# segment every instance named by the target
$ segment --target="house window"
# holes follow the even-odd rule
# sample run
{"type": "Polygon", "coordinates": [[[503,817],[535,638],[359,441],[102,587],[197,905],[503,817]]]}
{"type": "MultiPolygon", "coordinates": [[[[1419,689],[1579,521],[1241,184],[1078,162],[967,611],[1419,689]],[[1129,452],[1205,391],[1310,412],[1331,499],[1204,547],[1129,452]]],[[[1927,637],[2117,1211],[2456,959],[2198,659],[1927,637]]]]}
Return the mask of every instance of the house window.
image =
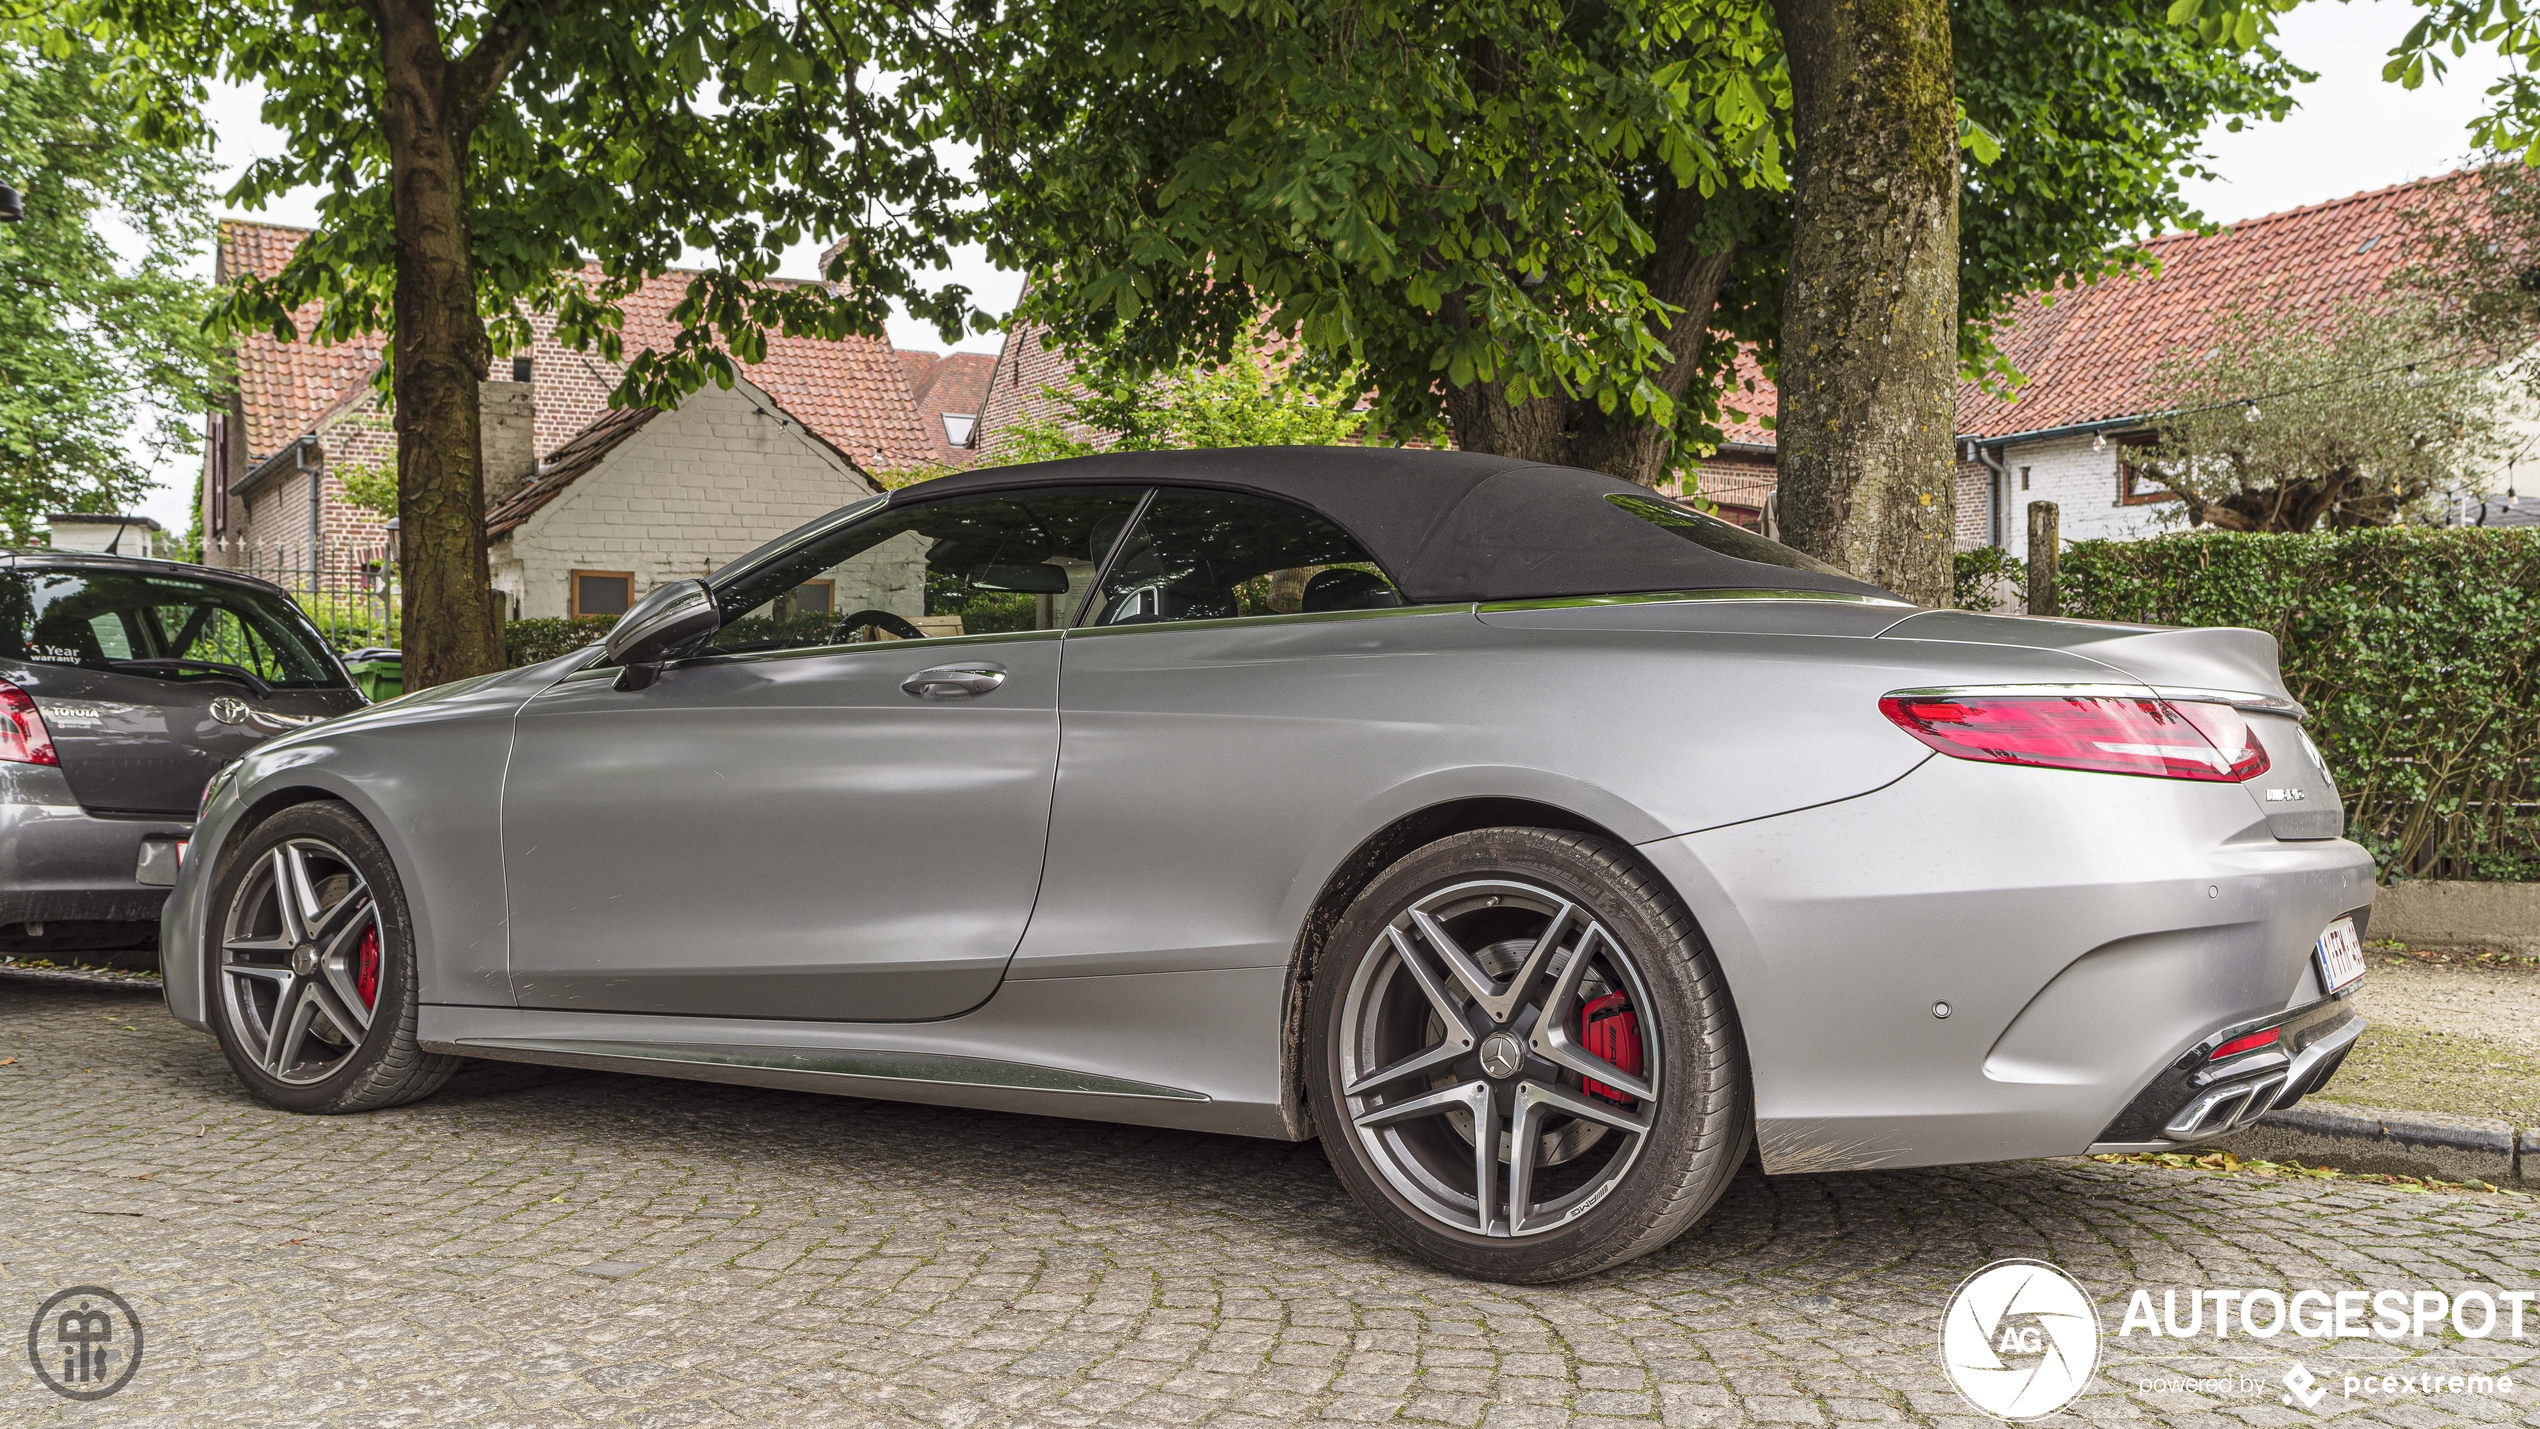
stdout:
{"type": "Polygon", "coordinates": [[[794,590],[795,606],[798,612],[831,615],[836,613],[835,591],[836,583],[835,579],[822,579],[806,582],[794,590]]]}
{"type": "Polygon", "coordinates": [[[942,416],[947,441],[953,447],[967,447],[970,443],[976,422],[976,415],[947,413],[942,416]]]}
{"type": "Polygon", "coordinates": [[[575,617],[599,615],[612,616],[623,615],[632,603],[632,573],[575,570],[571,573],[572,613],[575,617]]]}
{"type": "Polygon", "coordinates": [[[2176,493],[2167,489],[2131,455],[2121,455],[2118,462],[2118,503],[2121,507],[2180,500],[2176,493]]]}
{"type": "Polygon", "coordinates": [[[533,360],[525,356],[519,356],[512,359],[512,382],[527,383],[533,381],[533,360]]]}

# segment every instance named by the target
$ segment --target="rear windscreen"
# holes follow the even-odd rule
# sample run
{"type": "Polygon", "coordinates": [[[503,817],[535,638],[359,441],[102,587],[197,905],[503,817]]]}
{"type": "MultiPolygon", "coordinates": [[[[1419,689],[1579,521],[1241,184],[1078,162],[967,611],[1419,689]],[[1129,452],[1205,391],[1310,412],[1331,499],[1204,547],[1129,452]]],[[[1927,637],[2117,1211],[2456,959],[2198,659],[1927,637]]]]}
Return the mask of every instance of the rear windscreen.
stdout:
{"type": "Polygon", "coordinates": [[[1617,493],[1604,498],[1612,505],[1685,539],[1734,558],[1827,575],[1844,576],[1844,572],[1753,532],[1668,500],[1617,493]]]}
{"type": "Polygon", "coordinates": [[[346,681],[303,614],[285,599],[247,588],[156,573],[22,567],[0,571],[0,658],[110,670],[175,680],[216,680],[234,671],[276,688],[340,688],[346,681]]]}

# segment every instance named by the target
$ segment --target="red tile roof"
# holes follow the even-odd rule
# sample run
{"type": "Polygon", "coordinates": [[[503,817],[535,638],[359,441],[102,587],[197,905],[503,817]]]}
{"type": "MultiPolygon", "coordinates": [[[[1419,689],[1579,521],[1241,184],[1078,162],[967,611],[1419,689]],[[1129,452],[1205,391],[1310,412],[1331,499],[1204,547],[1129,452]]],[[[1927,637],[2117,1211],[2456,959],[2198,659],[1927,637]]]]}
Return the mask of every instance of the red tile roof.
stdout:
{"type": "MultiPolygon", "coordinates": [[[[305,342],[281,342],[265,332],[244,334],[238,339],[237,382],[247,438],[248,468],[308,429],[315,419],[338,406],[375,372],[385,348],[384,339],[375,337],[331,347],[305,342]]],[[[219,224],[215,279],[226,282],[246,272],[269,277],[279,271],[307,231],[226,219],[219,224]]],[[[314,303],[293,314],[297,327],[305,332],[320,314],[314,303]]]]}
{"type": "Polygon", "coordinates": [[[1765,424],[1777,417],[1777,388],[1765,378],[1751,348],[1743,348],[1736,359],[1733,382],[1720,394],[1720,426],[1725,444],[1772,447],[1775,443],[1774,431],[1765,424]]]}
{"type": "MultiPolygon", "coordinates": [[[[2462,205],[2473,195],[2474,171],[2462,171],[2240,222],[2211,235],[2172,234],[2146,244],[2162,263],[2157,277],[2112,278],[2083,289],[2057,292],[2051,305],[2031,296],[2020,301],[1998,342],[2027,380],[2007,399],[1966,382],[1959,388],[1956,423],[1960,436],[1987,442],[2035,432],[2142,416],[2151,403],[2146,384],[2170,353],[2207,342],[2217,318],[2235,308],[2321,312],[2371,301],[2411,256],[2406,238],[2411,212],[2462,205]]],[[[1777,412],[1777,392],[1744,353],[1736,373],[1753,387],[1724,392],[1722,405],[1748,414],[1748,420],[1721,424],[1728,443],[1772,446],[1775,435],[1754,420],[1777,412]]]]}
{"type": "Polygon", "coordinates": [[[2208,344],[2218,318],[2231,311],[2324,312],[2372,302],[2413,255],[2408,238],[2411,211],[2455,209],[2474,195],[2475,171],[2462,171],[2244,221],[2210,235],[2167,235],[2146,245],[2161,263],[2158,277],[2113,278],[2045,300],[2024,297],[1998,343],[2027,380],[2008,401],[1965,383],[1959,393],[1956,424],[1961,435],[1985,440],[2142,415],[2153,402],[2146,383],[2165,357],[2208,344]]]}
{"type": "MultiPolygon", "coordinates": [[[[910,400],[908,383],[887,339],[852,338],[839,341],[771,335],[765,362],[743,368],[741,373],[801,422],[868,472],[906,469],[939,461],[939,449],[910,400]]],[[[251,463],[287,442],[340,402],[353,385],[368,379],[384,348],[377,337],[330,348],[251,335],[241,339],[238,355],[240,392],[247,419],[251,463]]],[[[308,231],[232,220],[221,223],[216,277],[277,273],[308,231]]],[[[623,335],[626,351],[668,350],[679,331],[668,314],[684,295],[683,270],[675,270],[627,297],[623,335]]],[[[316,312],[312,308],[299,315],[304,330],[316,312]]]]}
{"type": "Polygon", "coordinates": [[[902,369],[913,395],[922,393],[932,369],[940,359],[940,354],[902,349],[898,353],[902,369]]]}
{"type": "Polygon", "coordinates": [[[938,444],[939,460],[949,464],[965,464],[977,454],[970,446],[953,447],[944,420],[948,414],[977,418],[981,415],[998,360],[994,354],[958,353],[940,356],[902,352],[903,365],[922,355],[930,359],[922,380],[912,378],[912,393],[921,419],[938,444]]]}

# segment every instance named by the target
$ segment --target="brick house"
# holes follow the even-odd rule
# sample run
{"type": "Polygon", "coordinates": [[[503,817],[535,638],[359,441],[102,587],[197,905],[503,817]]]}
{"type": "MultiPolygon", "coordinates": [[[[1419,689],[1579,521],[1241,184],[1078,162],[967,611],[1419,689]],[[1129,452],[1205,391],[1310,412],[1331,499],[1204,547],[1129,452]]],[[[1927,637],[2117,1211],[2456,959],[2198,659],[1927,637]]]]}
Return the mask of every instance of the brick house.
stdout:
{"type": "MultiPolygon", "coordinates": [[[[609,539],[573,537],[605,571],[633,576],[638,597],[655,572],[699,573],[794,525],[875,486],[878,475],[936,465],[945,450],[921,416],[898,357],[886,339],[770,338],[766,360],[743,369],[743,383],[693,395],[668,424],[608,408],[621,374],[614,364],[553,342],[550,323],[537,322],[531,349],[503,360],[483,390],[489,532],[519,611],[562,614],[576,607],[571,550],[546,546],[607,505],[609,539]],[[497,532],[490,517],[532,485],[542,494],[497,532]],[[711,482],[698,469],[714,462],[699,433],[733,441],[711,482]],[[656,497],[623,489],[638,478],[666,483],[656,497]],[[541,486],[562,462],[586,463],[541,486]]],[[[235,382],[225,408],[208,419],[203,499],[207,562],[286,577],[375,557],[387,536],[383,517],[346,499],[343,476],[359,470],[393,471],[396,446],[389,413],[373,388],[385,343],[376,337],[329,347],[256,333],[238,339],[235,382]]],[[[229,220],[219,226],[215,280],[278,272],[308,231],[229,220]]],[[[628,297],[623,335],[627,351],[668,347],[678,331],[668,316],[686,286],[676,272],[628,297]]]]}
{"type": "Polygon", "coordinates": [[[971,441],[982,412],[997,358],[982,353],[957,353],[946,354],[901,350],[899,357],[922,422],[938,445],[939,461],[946,466],[964,466],[978,455],[971,441]]]}
{"type": "MultiPolygon", "coordinates": [[[[2218,317],[2236,307],[2323,312],[2372,303],[2409,257],[2402,236],[2411,212],[2445,202],[2470,175],[2463,171],[2244,221],[2210,235],[2166,235],[2145,245],[2160,262],[2159,275],[2119,278],[2019,304],[1999,341],[2026,382],[2008,398],[1962,383],[1957,400],[1956,534],[1959,548],[2026,548],[2028,502],[2054,501],[2064,538],[2138,538],[2168,528],[2177,499],[2138,479],[2127,455],[2149,434],[2149,380],[2168,354],[2206,342],[2218,317]]],[[[1696,488],[1732,519],[1760,526],[1776,483],[1775,392],[1750,360],[1742,357],[1719,450],[1692,463],[1696,488]]],[[[985,450],[1016,420],[1055,415],[1043,388],[1072,389],[1072,370],[1062,353],[1043,350],[1035,329],[1011,332],[995,367],[975,441],[985,450]]],[[[2471,501],[2490,523],[2527,519],[2517,503],[2471,501]]]]}
{"type": "Polygon", "coordinates": [[[745,378],[728,391],[708,386],[673,409],[629,408],[608,412],[547,456],[535,474],[490,502],[487,523],[492,584],[510,600],[512,618],[621,614],[638,595],[665,580],[704,576],[772,537],[881,489],[857,464],[745,378]]]}

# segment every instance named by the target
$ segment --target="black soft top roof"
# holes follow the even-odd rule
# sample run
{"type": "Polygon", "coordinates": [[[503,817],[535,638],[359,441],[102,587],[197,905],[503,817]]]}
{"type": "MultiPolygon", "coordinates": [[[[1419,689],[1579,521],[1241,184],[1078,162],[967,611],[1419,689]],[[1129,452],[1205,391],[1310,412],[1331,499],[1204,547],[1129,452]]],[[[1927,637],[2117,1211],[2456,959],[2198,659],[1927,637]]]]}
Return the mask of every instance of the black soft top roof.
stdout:
{"type": "Polygon", "coordinates": [[[1188,485],[1235,489],[1293,501],[1324,515],[1359,540],[1416,604],[1687,590],[1802,590],[1896,599],[1880,588],[1843,576],[1738,557],[1674,533],[1603,499],[1614,494],[1649,497],[1648,490],[1602,473],[1475,453],[1333,446],[1110,453],[1054,462],[970,470],[900,488],[890,500],[896,506],[961,494],[1054,485],[1188,485]]]}

